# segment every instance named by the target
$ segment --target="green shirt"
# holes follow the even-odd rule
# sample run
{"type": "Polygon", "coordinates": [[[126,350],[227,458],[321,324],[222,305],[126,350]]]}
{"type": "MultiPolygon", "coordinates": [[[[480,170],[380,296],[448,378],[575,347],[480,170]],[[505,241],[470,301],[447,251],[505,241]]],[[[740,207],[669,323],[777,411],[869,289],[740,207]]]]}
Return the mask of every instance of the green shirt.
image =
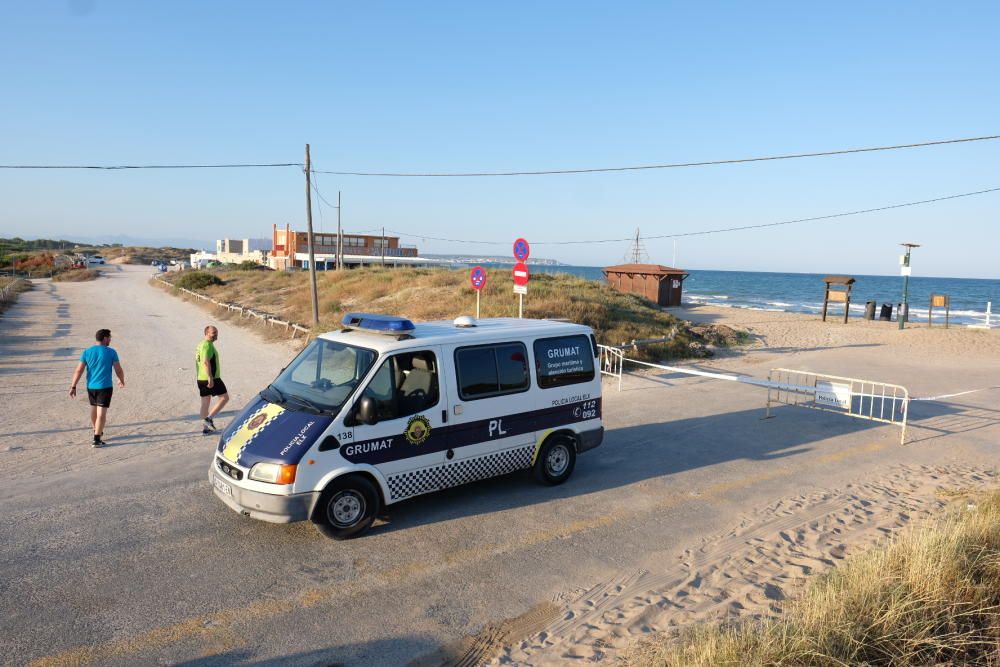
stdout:
{"type": "Polygon", "coordinates": [[[207,340],[202,340],[196,348],[196,357],[197,379],[200,381],[208,381],[209,375],[205,373],[204,360],[207,360],[212,373],[211,377],[216,379],[221,377],[221,366],[218,353],[213,343],[207,340]]]}

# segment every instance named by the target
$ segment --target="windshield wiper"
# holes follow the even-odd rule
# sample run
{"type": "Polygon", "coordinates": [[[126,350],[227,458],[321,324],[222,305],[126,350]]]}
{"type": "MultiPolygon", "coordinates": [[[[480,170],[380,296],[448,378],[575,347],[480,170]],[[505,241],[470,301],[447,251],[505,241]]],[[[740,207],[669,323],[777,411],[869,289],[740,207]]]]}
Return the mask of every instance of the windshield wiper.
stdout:
{"type": "Polygon", "coordinates": [[[325,412],[326,408],[303,397],[296,395],[287,396],[287,400],[295,402],[302,406],[321,414],[325,412]]]}

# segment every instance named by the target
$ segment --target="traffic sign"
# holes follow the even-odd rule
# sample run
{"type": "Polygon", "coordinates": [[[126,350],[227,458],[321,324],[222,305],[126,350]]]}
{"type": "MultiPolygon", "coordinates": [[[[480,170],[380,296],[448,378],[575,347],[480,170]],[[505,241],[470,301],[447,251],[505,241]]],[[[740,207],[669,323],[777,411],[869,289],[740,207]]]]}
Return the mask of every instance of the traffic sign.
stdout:
{"type": "Polygon", "coordinates": [[[525,295],[527,294],[527,285],[515,285],[513,288],[513,292],[516,294],[525,295]]]}
{"type": "Polygon", "coordinates": [[[522,286],[526,285],[529,281],[530,276],[528,268],[523,262],[519,262],[513,266],[512,274],[514,283],[522,286]]]}
{"type": "Polygon", "coordinates": [[[530,244],[523,238],[518,238],[513,245],[513,256],[520,262],[525,262],[530,255],[530,244]]]}
{"type": "Polygon", "coordinates": [[[487,281],[487,272],[480,266],[475,266],[470,273],[470,282],[473,288],[478,291],[484,288],[487,281]]]}

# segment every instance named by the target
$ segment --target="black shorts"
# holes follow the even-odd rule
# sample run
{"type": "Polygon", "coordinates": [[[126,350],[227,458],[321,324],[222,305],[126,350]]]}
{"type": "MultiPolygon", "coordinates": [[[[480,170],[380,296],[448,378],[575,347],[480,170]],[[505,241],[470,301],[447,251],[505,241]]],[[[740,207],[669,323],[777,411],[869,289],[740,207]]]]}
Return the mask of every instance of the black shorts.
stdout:
{"type": "Polygon", "coordinates": [[[226,386],[220,377],[213,380],[213,385],[210,389],[208,386],[208,381],[197,380],[199,392],[200,397],[216,396],[220,396],[228,393],[226,386]]]}
{"type": "Polygon", "coordinates": [[[109,408],[113,392],[113,388],[96,389],[88,389],[87,391],[90,405],[93,406],[109,408]]]}

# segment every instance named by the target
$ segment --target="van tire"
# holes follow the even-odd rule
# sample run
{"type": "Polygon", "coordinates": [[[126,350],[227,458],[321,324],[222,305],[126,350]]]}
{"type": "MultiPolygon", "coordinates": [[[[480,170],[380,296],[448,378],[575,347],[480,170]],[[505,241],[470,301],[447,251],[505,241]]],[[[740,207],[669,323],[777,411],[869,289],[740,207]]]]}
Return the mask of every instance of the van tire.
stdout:
{"type": "Polygon", "coordinates": [[[324,489],[314,509],[312,519],[321,533],[330,538],[337,540],[348,539],[359,535],[367,530],[381,511],[381,503],[379,493],[373,484],[364,476],[354,474],[336,478],[324,489]]]}
{"type": "Polygon", "coordinates": [[[576,454],[575,442],[571,437],[564,435],[550,436],[542,445],[533,467],[533,471],[535,478],[539,483],[547,485],[557,485],[566,481],[572,473],[575,466],[576,454]]]}

